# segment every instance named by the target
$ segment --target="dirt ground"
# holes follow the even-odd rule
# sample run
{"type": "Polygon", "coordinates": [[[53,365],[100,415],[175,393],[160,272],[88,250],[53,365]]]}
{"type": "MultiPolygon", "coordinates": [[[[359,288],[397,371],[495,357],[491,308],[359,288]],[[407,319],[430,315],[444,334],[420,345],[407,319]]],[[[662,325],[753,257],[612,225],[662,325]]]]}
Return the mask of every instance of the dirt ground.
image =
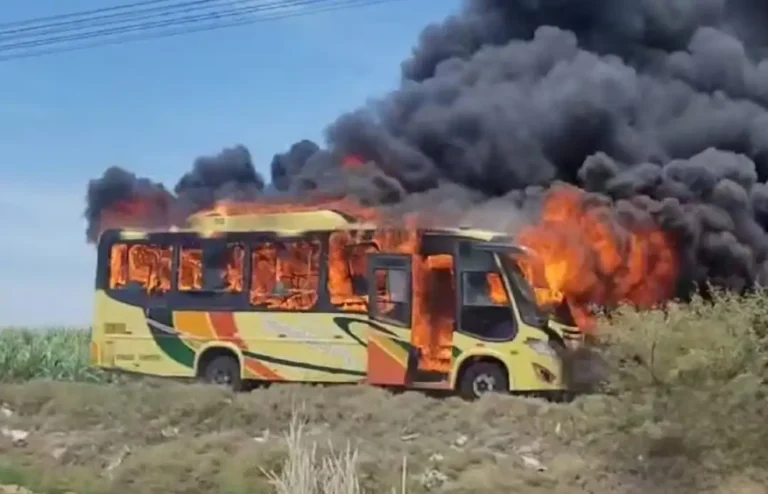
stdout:
{"type": "Polygon", "coordinates": [[[404,457],[408,492],[481,493],[513,492],[526,493],[720,493],[767,494],[768,474],[764,471],[709,477],[696,466],[673,455],[647,459],[617,420],[621,404],[608,397],[585,397],[568,404],[554,404],[531,398],[493,397],[470,403],[454,398],[431,398],[417,392],[397,394],[364,386],[322,387],[281,385],[237,395],[211,387],[163,382],[133,383],[121,386],[41,382],[0,386],[0,483],[6,486],[0,492],[151,493],[273,493],[264,471],[278,471],[286,455],[285,434],[295,411],[307,424],[306,440],[317,445],[321,452],[331,445],[338,451],[348,444],[359,451],[358,470],[366,493],[390,493],[400,489],[404,457]]]}

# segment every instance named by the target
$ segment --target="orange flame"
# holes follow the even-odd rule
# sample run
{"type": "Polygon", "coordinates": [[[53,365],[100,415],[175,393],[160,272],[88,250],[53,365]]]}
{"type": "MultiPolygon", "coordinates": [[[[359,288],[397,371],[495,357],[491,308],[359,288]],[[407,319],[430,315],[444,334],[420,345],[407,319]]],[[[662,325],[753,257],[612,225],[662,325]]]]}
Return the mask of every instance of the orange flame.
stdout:
{"type": "Polygon", "coordinates": [[[121,201],[102,212],[99,222],[100,233],[111,228],[146,228],[165,225],[167,221],[167,216],[172,198],[166,195],[158,194],[158,196],[133,198],[121,201]]]}
{"type": "Polygon", "coordinates": [[[171,249],[147,245],[136,245],[128,246],[124,244],[117,244],[111,247],[110,266],[110,288],[122,288],[131,285],[141,286],[150,293],[164,293],[170,290],[171,283],[172,257],[171,249]]]}
{"type": "Polygon", "coordinates": [[[519,235],[520,243],[534,250],[536,259],[528,258],[521,261],[521,267],[534,288],[539,303],[544,306],[567,303],[578,326],[586,331],[594,332],[596,319],[590,310],[591,304],[609,308],[626,302],[642,309],[649,309],[672,298],[679,270],[673,239],[655,225],[628,226],[621,224],[609,206],[586,205],[586,192],[572,186],[560,186],[551,190],[545,202],[541,221],[523,229],[519,235]]]}
{"type": "Polygon", "coordinates": [[[359,168],[363,166],[365,162],[363,158],[358,155],[352,154],[344,157],[342,164],[342,168],[349,169],[354,169],[359,168]]]}

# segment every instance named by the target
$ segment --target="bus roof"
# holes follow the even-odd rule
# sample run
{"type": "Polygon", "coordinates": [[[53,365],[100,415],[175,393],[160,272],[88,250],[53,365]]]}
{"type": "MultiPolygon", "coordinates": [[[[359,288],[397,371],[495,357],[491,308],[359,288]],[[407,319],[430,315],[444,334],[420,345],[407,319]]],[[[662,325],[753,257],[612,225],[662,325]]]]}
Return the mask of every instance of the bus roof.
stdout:
{"type": "MultiPolygon", "coordinates": [[[[271,213],[262,213],[235,215],[222,215],[215,212],[205,212],[192,215],[187,228],[173,227],[162,229],[136,229],[130,228],[116,229],[122,239],[142,239],[154,233],[194,233],[204,237],[212,236],[219,232],[253,232],[266,231],[286,235],[294,235],[314,231],[374,229],[381,226],[371,222],[358,222],[355,218],[335,210],[327,209],[320,210],[271,213]]],[[[501,232],[463,227],[456,228],[446,227],[426,227],[427,233],[437,235],[441,234],[482,241],[505,241],[510,242],[513,240],[501,232]]]]}

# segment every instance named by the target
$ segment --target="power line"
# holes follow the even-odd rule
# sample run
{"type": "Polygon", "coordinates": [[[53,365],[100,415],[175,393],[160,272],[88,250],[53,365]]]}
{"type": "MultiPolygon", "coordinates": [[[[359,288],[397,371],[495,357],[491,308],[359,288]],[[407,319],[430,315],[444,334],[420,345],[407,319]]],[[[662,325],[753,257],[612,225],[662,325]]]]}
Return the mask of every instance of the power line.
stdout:
{"type": "MultiPolygon", "coordinates": [[[[94,16],[90,16],[35,25],[27,25],[10,29],[0,29],[0,38],[8,38],[37,36],[50,33],[63,32],[70,30],[82,29],[82,26],[93,27],[126,21],[150,18],[154,15],[170,15],[176,12],[182,13],[200,9],[216,7],[216,3],[222,0],[194,0],[178,3],[173,3],[169,5],[162,5],[123,12],[115,12],[94,16]],[[95,22],[105,20],[109,22],[95,22]]],[[[250,2],[254,0],[231,0],[224,3],[229,4],[250,2]]],[[[153,3],[159,0],[152,0],[153,3]]],[[[75,13],[70,16],[78,15],[75,13]]],[[[165,2],[170,0],[161,0],[165,2]]],[[[28,24],[33,22],[29,20],[28,24]]]]}
{"type": "MultiPolygon", "coordinates": [[[[71,34],[11,43],[6,43],[13,40],[0,37],[0,52],[42,46],[64,42],[75,41],[112,35],[192,23],[209,20],[214,20],[283,9],[309,7],[313,5],[342,0],[284,0],[253,6],[228,9],[202,14],[189,15],[160,21],[138,23],[81,33],[71,34]]],[[[228,3],[232,5],[245,2],[252,2],[252,0],[235,0],[228,3]]],[[[114,24],[115,22],[105,24],[105,25],[114,24]]],[[[150,20],[154,16],[149,16],[150,20]]]]}
{"type": "Polygon", "coordinates": [[[10,27],[21,26],[43,22],[53,21],[63,19],[86,15],[94,14],[150,5],[171,1],[172,0],[143,0],[130,3],[107,7],[83,11],[48,16],[8,22],[0,23],[0,29],[4,29],[10,27]]]}
{"type": "Polygon", "coordinates": [[[184,29],[168,30],[155,33],[150,33],[144,36],[128,36],[97,42],[59,48],[53,48],[42,50],[29,50],[2,56],[2,51],[15,51],[0,46],[0,62],[69,52],[142,41],[185,35],[195,33],[248,25],[269,21],[312,15],[326,12],[384,4],[403,0],[347,0],[342,3],[338,3],[320,8],[302,9],[291,12],[277,13],[269,16],[241,18],[227,22],[210,24],[184,29]]]}

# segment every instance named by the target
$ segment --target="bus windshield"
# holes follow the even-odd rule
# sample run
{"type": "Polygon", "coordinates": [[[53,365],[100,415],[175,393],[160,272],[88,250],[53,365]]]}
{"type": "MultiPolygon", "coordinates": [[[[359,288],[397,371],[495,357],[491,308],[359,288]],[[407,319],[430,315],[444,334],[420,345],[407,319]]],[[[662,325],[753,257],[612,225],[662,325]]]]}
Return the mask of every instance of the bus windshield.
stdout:
{"type": "Polygon", "coordinates": [[[512,291],[517,303],[521,319],[527,324],[538,327],[546,324],[548,319],[546,312],[539,307],[532,287],[523,274],[516,262],[508,256],[500,254],[501,263],[509,279],[512,291]]]}

